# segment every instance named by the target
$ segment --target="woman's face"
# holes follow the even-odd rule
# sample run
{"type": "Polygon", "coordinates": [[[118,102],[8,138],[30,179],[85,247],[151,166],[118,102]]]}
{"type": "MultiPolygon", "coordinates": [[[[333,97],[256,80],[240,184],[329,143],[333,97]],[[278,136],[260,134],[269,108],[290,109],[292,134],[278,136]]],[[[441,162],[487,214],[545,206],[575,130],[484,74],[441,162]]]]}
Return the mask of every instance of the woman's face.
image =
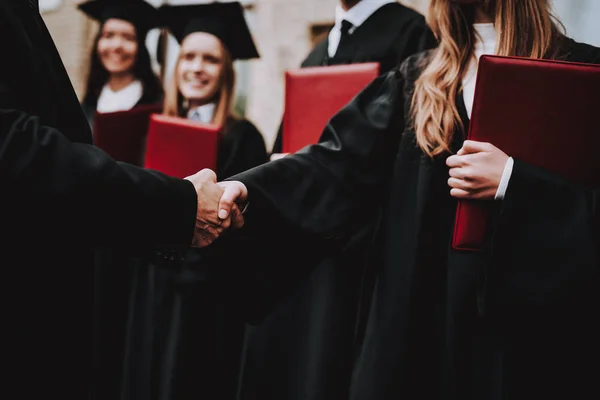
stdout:
{"type": "Polygon", "coordinates": [[[132,72],[137,57],[138,47],[136,32],[135,26],[129,22],[118,19],[109,19],[103,25],[97,47],[97,51],[100,59],[103,65],[110,74],[120,74],[132,72]]]}
{"type": "Polygon", "coordinates": [[[221,86],[224,58],[224,51],[221,42],[216,36],[202,32],[196,32],[187,36],[183,41],[181,45],[180,57],[176,72],[178,85],[178,89],[182,96],[189,101],[191,105],[202,105],[211,102],[217,94],[221,86]]]}

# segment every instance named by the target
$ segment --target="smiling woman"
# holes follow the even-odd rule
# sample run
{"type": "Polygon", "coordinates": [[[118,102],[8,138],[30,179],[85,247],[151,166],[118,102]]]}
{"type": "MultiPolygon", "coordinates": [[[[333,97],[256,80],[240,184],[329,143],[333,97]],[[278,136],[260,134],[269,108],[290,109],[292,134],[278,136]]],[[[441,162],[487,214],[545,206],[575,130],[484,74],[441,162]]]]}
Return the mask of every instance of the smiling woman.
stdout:
{"type": "Polygon", "coordinates": [[[134,25],[124,20],[116,19],[109,19],[103,24],[97,44],[97,53],[103,65],[111,75],[128,75],[128,78],[133,79],[132,73],[138,50],[138,44],[136,30],[134,25]]]}
{"type": "Polygon", "coordinates": [[[158,13],[156,9],[143,0],[135,0],[124,2],[120,0],[92,0],[80,5],[80,9],[92,18],[100,22],[100,29],[95,39],[91,54],[90,67],[82,106],[92,127],[96,112],[111,112],[128,110],[140,105],[158,103],[162,102],[162,88],[157,76],[153,72],[148,50],[144,44],[147,32],[158,24],[158,13]]]}
{"type": "Polygon", "coordinates": [[[181,44],[180,52],[174,73],[173,82],[167,93],[166,113],[170,115],[183,116],[184,109],[193,111],[202,106],[213,103],[216,107],[212,116],[205,121],[221,125],[230,117],[232,105],[235,79],[232,57],[230,53],[224,46],[218,37],[206,32],[193,32],[185,37],[181,44]]]}

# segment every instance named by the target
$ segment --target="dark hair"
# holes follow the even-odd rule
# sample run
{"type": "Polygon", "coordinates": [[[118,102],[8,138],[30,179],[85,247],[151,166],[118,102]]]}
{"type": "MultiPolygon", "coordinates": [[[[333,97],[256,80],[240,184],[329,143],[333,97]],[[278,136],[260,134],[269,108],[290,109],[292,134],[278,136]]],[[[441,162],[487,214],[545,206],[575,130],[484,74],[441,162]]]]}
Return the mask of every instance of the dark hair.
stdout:
{"type": "MultiPolygon", "coordinates": [[[[133,75],[142,82],[145,97],[156,98],[162,97],[163,90],[159,79],[152,69],[150,56],[145,43],[146,31],[142,32],[136,26],[137,55],[133,69],[133,75]]],[[[96,104],[99,96],[110,75],[103,65],[97,51],[99,41],[102,35],[103,25],[101,25],[97,35],[96,35],[90,58],[90,66],[83,103],[88,104],[96,104]]]]}

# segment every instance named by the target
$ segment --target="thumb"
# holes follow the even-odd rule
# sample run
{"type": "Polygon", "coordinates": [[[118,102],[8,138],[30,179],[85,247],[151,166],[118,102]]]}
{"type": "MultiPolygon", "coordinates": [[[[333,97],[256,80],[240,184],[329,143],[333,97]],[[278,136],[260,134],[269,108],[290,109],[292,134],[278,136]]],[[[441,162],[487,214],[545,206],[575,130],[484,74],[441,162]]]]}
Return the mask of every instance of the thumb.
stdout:
{"type": "Polygon", "coordinates": [[[235,181],[229,182],[220,182],[219,185],[224,191],[219,203],[219,208],[218,217],[221,219],[226,219],[230,214],[234,204],[241,202],[245,202],[247,195],[247,190],[243,183],[235,181]]]}
{"type": "Polygon", "coordinates": [[[465,140],[462,147],[461,148],[457,153],[457,155],[461,155],[477,153],[481,152],[486,151],[488,143],[479,142],[470,140],[465,140]]]}

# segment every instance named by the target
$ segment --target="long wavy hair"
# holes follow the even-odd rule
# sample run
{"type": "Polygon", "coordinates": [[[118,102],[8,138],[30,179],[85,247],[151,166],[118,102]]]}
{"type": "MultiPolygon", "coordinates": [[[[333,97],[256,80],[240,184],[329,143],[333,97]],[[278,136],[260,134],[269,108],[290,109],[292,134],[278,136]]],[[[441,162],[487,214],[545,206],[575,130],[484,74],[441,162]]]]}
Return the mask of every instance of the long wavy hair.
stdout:
{"type": "MultiPolygon", "coordinates": [[[[226,47],[221,42],[223,58],[223,63],[222,74],[220,78],[220,87],[216,95],[217,104],[212,123],[220,126],[224,126],[229,118],[237,118],[233,110],[235,83],[235,73],[232,56],[226,47]]],[[[181,49],[175,66],[173,75],[170,80],[166,90],[163,114],[171,116],[186,117],[189,108],[179,89],[179,82],[178,73],[179,65],[184,55],[181,49]]]]}
{"type": "MultiPolygon", "coordinates": [[[[456,128],[462,125],[455,99],[461,89],[462,79],[474,54],[475,33],[473,27],[476,9],[474,4],[458,4],[450,0],[431,0],[427,20],[440,45],[433,51],[427,65],[416,82],[411,105],[411,117],[414,122],[417,144],[428,156],[433,157],[448,151],[456,128]]],[[[498,38],[496,54],[500,55],[536,58],[553,58],[557,54],[559,38],[563,37],[564,27],[552,16],[550,0],[483,0],[480,4],[493,19],[498,38]]]]}
{"type": "MultiPolygon", "coordinates": [[[[135,77],[141,81],[144,90],[144,94],[152,98],[158,98],[162,96],[162,86],[160,80],[152,69],[151,59],[147,48],[145,44],[145,32],[141,32],[136,27],[137,54],[132,73],[135,77]]],[[[104,85],[108,82],[110,75],[102,63],[98,51],[98,44],[102,34],[103,26],[102,24],[94,40],[90,57],[90,69],[87,77],[86,88],[83,100],[84,104],[96,104],[104,85]]]]}

